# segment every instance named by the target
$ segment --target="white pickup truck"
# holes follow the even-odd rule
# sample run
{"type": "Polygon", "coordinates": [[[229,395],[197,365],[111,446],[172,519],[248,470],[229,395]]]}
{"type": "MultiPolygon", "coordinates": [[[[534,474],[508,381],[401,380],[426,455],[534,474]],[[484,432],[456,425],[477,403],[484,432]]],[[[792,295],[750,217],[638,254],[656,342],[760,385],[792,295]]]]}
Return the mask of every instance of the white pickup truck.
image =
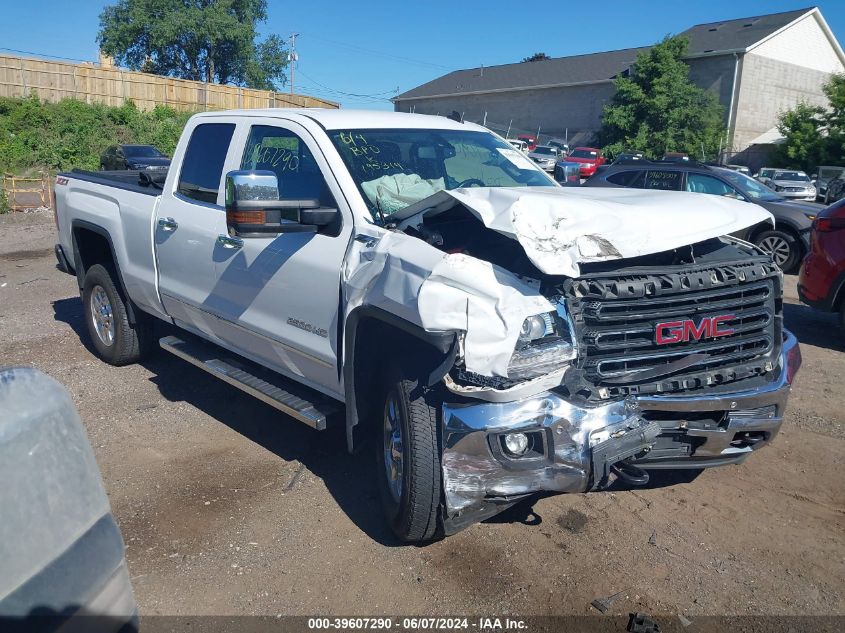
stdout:
{"type": "Polygon", "coordinates": [[[619,479],[627,485],[645,484],[651,469],[696,469],[738,463],[771,440],[781,425],[789,387],[801,361],[798,344],[782,326],[782,274],[766,255],[729,234],[770,218],[763,208],[703,194],[561,187],[503,139],[481,127],[432,116],[379,112],[269,109],[198,114],[188,122],[167,173],[73,171],[56,177],[59,269],[76,275],[93,346],[104,361],[117,365],[136,362],[156,344],[153,325],[159,319],[178,326],[180,334],[158,340],[159,346],[319,430],[345,424],[349,450],[371,445],[387,521],[401,540],[416,542],[450,534],[534,493],[596,491],[619,479]]]}

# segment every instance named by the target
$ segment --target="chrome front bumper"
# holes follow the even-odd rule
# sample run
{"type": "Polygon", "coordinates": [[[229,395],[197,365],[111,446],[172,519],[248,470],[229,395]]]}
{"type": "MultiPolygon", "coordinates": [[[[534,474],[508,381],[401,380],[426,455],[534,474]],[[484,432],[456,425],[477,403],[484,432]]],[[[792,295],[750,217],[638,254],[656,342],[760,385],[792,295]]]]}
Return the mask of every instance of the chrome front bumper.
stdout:
{"type": "Polygon", "coordinates": [[[776,379],[754,390],[706,395],[633,397],[593,407],[575,405],[551,391],[514,402],[443,403],[443,442],[442,465],[446,509],[445,526],[449,534],[493,515],[527,495],[538,492],[582,492],[595,489],[608,481],[611,465],[628,458],[640,468],[702,468],[738,463],[773,439],[781,425],[792,378],[800,359],[797,339],[786,331],[776,379]],[[518,432],[530,434],[532,450],[524,457],[508,456],[503,444],[504,434],[518,432]]]}

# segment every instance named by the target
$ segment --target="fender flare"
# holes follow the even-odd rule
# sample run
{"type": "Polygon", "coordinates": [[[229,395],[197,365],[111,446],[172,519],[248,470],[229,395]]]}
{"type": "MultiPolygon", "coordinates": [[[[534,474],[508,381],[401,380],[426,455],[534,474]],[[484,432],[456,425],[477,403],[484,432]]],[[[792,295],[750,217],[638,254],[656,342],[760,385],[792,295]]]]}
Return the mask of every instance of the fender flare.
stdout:
{"type": "Polygon", "coordinates": [[[137,321],[136,308],[126,288],[112,238],[108,230],[101,226],[85,220],[74,219],[71,224],[72,254],[78,286],[81,290],[84,284],[85,269],[77,240],[77,229],[88,230],[99,235],[105,239],[108,245],[111,257],[111,261],[117,274],[119,288],[126,303],[127,315],[129,322],[134,325],[137,321]]]}
{"type": "Polygon", "coordinates": [[[353,429],[359,422],[355,383],[356,347],[359,324],[364,319],[372,319],[383,322],[417,339],[443,354],[443,360],[429,375],[427,382],[430,387],[444,377],[454,363],[458,350],[458,336],[456,332],[449,331],[437,332],[429,332],[419,326],[378,307],[364,304],[356,308],[346,317],[343,335],[343,353],[342,370],[346,408],[346,428],[347,448],[351,454],[354,448],[353,429]]]}

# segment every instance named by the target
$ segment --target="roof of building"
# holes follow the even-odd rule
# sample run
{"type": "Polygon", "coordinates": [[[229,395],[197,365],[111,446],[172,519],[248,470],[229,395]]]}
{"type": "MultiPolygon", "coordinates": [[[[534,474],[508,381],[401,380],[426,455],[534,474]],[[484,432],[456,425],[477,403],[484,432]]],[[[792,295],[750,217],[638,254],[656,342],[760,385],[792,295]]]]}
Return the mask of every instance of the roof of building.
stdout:
{"type": "MultiPolygon", "coordinates": [[[[524,62],[454,71],[399,95],[394,100],[480,92],[490,92],[595,82],[611,80],[630,66],[639,52],[647,51],[651,47],[639,47],[530,62],[524,62]]],[[[695,57],[744,51],[812,11],[813,7],[797,10],[696,25],[679,34],[689,38],[688,57],[695,57]]]]}

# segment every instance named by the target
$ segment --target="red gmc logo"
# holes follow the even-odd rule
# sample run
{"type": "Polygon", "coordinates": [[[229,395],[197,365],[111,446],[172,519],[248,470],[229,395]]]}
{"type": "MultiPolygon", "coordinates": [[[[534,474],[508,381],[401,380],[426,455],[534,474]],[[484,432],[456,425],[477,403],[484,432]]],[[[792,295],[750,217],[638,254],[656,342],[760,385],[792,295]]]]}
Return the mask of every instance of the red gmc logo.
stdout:
{"type": "Polygon", "coordinates": [[[698,325],[691,319],[659,323],[655,327],[655,340],[658,345],[662,345],[699,340],[703,338],[713,338],[731,335],[736,330],[728,328],[720,329],[720,325],[735,318],[735,315],[721,315],[703,318],[698,325]]]}

